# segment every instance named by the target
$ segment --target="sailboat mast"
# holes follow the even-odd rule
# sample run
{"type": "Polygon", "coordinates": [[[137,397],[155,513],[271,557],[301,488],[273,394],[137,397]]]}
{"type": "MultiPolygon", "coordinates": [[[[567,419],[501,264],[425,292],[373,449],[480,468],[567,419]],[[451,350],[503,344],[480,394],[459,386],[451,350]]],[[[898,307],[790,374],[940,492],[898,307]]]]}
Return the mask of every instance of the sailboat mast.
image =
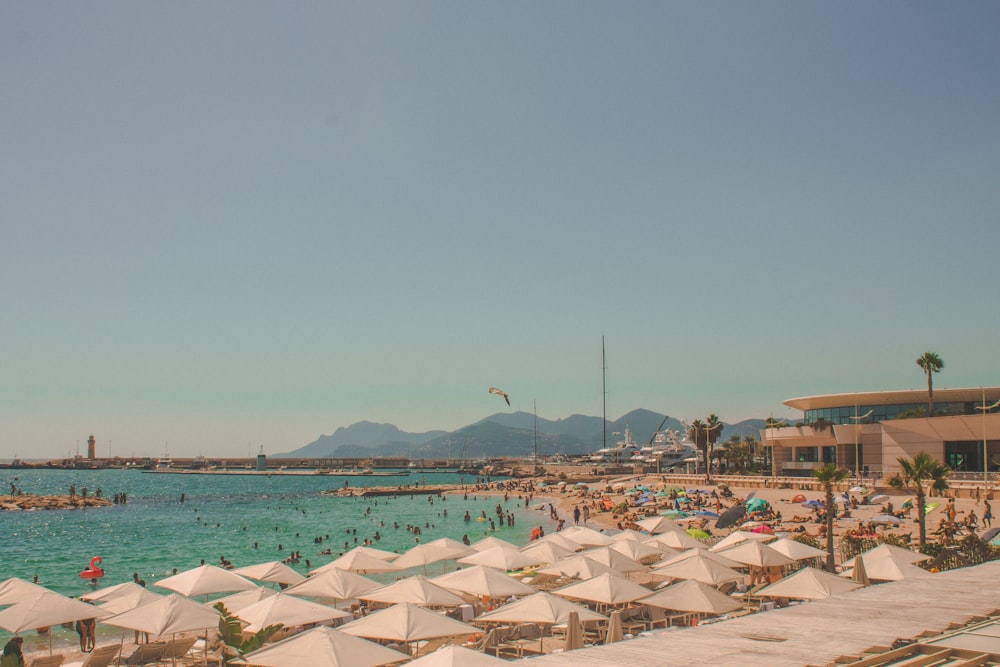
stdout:
{"type": "Polygon", "coordinates": [[[602,334],[602,430],[602,447],[607,449],[607,438],[606,399],[606,370],[605,347],[605,338],[602,334]]]}
{"type": "Polygon", "coordinates": [[[533,399],[534,422],[533,445],[533,456],[535,461],[537,462],[538,453],[537,440],[537,402],[533,399]]]}

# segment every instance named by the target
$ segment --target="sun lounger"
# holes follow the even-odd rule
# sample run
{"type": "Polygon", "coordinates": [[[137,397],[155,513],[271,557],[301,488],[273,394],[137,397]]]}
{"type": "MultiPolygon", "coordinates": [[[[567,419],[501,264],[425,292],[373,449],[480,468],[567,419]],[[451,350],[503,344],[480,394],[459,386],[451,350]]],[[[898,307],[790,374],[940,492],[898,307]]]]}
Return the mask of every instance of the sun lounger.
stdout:
{"type": "Polygon", "coordinates": [[[111,644],[105,646],[97,647],[90,653],[86,657],[82,662],[63,663],[62,667],[105,667],[110,666],[121,650],[121,644],[111,644]]]}
{"type": "Polygon", "coordinates": [[[33,659],[29,664],[29,667],[59,667],[63,664],[64,656],[60,654],[42,657],[33,659]]]}
{"type": "Polygon", "coordinates": [[[167,662],[182,658],[191,650],[197,640],[197,637],[186,637],[188,638],[172,639],[165,644],[162,652],[157,659],[157,662],[167,662]]]}
{"type": "Polygon", "coordinates": [[[127,657],[124,664],[131,666],[143,666],[157,663],[166,646],[166,642],[155,642],[153,643],[141,644],[131,655],[127,657]]]}

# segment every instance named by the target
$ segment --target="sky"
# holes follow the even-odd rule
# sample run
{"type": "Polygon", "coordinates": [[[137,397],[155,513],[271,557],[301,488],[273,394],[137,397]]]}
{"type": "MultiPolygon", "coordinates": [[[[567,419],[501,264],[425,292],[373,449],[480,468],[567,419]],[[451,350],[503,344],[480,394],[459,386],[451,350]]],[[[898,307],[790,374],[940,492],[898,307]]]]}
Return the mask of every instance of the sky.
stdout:
{"type": "Polygon", "coordinates": [[[993,2],[617,1],[223,2],[4,2],[0,11],[0,458],[73,455],[94,433],[100,455],[236,456],[288,451],[361,420],[392,423],[405,431],[454,430],[501,411],[522,410],[550,419],[606,413],[613,419],[640,407],[688,420],[716,412],[726,423],[769,416],[798,417],[781,402],[794,396],[926,387],[915,358],[931,350],[945,361],[935,387],[998,386],[1000,311],[995,282],[1000,226],[1000,4],[993,2]],[[509,391],[512,408],[486,390],[492,385],[509,391]]]}

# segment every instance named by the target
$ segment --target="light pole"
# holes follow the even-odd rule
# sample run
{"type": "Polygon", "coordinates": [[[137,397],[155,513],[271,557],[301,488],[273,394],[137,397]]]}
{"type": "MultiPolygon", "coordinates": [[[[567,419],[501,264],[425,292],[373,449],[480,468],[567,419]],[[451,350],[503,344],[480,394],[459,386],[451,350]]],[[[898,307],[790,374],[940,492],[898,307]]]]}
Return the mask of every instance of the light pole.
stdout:
{"type": "Polygon", "coordinates": [[[982,412],[983,446],[984,483],[988,482],[988,472],[989,466],[987,440],[986,427],[986,413],[1000,406],[1000,398],[991,405],[986,405],[985,388],[982,388],[982,406],[975,407],[982,412]]]}
{"type": "MultiPolygon", "coordinates": [[[[772,480],[776,480],[778,475],[777,470],[777,461],[775,445],[773,436],[769,438],[771,441],[771,454],[772,480]]],[[[785,425],[785,419],[780,419],[776,420],[772,417],[766,421],[768,431],[769,430],[779,428],[785,425]]]]}
{"type": "Polygon", "coordinates": [[[855,425],[855,477],[860,480],[861,461],[860,463],[859,426],[860,420],[865,419],[872,415],[874,410],[870,409],[865,415],[858,416],[859,409],[857,405],[855,407],[855,416],[851,417],[855,425]]]}

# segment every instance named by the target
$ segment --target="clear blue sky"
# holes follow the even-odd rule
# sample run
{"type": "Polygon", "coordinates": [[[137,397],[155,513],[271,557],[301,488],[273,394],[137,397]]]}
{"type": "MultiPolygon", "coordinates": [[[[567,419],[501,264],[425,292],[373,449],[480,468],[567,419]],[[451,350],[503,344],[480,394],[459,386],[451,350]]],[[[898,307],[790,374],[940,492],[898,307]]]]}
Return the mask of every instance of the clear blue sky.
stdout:
{"type": "Polygon", "coordinates": [[[288,451],[359,420],[391,422],[408,431],[457,428],[507,408],[487,387],[506,388],[514,408],[552,419],[601,412],[601,335],[606,336],[610,418],[641,406],[688,420],[714,411],[726,421],[791,413],[781,401],[806,394],[924,387],[915,359],[929,349],[944,357],[940,387],[998,385],[997,249],[1000,244],[1000,4],[993,2],[369,2],[241,2],[7,2],[0,4],[0,457],[65,456],[94,433],[103,454],[239,455],[288,451]]]}

